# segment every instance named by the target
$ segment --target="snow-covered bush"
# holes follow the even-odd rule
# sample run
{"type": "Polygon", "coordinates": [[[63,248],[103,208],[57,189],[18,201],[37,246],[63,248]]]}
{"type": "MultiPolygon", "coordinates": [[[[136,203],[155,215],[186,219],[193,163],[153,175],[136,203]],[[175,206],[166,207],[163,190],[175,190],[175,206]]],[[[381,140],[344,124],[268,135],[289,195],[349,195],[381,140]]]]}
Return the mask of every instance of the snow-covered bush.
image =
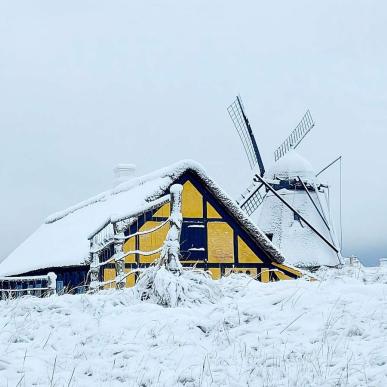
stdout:
{"type": "Polygon", "coordinates": [[[218,286],[206,272],[188,268],[184,269],[181,264],[179,259],[180,253],[180,236],[183,218],[181,212],[181,194],[183,189],[181,185],[175,184],[170,188],[171,202],[170,228],[168,232],[161,251],[160,257],[154,266],[149,267],[142,272],[135,286],[135,295],[142,300],[147,300],[166,307],[173,307],[192,304],[214,303],[220,298],[221,294],[218,286]]]}
{"type": "Polygon", "coordinates": [[[155,265],[144,270],[137,282],[134,289],[135,295],[142,300],[146,300],[167,307],[174,307],[184,305],[194,304],[213,303],[218,301],[222,294],[216,281],[213,281],[207,272],[188,268],[178,272],[169,271],[166,266],[159,266],[155,265]]]}

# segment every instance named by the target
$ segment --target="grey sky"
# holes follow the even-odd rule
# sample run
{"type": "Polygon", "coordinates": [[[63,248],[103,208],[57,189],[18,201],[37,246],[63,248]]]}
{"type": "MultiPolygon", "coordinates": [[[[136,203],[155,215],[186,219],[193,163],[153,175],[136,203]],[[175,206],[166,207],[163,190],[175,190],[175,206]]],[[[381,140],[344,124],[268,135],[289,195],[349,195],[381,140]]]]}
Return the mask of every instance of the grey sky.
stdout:
{"type": "MultiPolygon", "coordinates": [[[[249,183],[249,167],[241,145],[226,112],[226,107],[239,92],[242,96],[266,165],[273,161],[273,152],[299,120],[306,109],[310,108],[317,125],[298,150],[318,169],[341,153],[344,157],[343,206],[345,254],[356,254],[370,261],[387,255],[387,205],[384,197],[387,190],[386,170],[387,112],[387,3],[383,1],[214,1],[30,1],[13,2],[0,0],[0,121],[1,139],[0,168],[1,193],[0,260],[36,229],[47,215],[109,188],[112,183],[112,169],[117,162],[134,162],[140,175],[183,158],[195,158],[234,197],[249,183]]],[[[323,177],[337,187],[339,173],[336,168],[323,177]]]]}

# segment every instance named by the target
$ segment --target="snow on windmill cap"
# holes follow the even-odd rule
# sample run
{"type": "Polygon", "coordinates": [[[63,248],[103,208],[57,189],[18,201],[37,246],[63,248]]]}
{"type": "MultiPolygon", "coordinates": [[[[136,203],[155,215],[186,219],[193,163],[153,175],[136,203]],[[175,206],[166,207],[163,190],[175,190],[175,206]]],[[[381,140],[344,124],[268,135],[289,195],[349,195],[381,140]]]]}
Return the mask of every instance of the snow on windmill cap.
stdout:
{"type": "Polygon", "coordinates": [[[310,162],[301,156],[295,150],[291,149],[281,158],[268,169],[267,174],[268,177],[273,179],[276,178],[282,179],[295,178],[298,176],[305,178],[314,178],[315,174],[314,169],[310,162]]]}
{"type": "Polygon", "coordinates": [[[120,163],[115,166],[113,170],[114,176],[114,186],[116,186],[120,184],[129,180],[134,177],[136,169],[136,165],[132,164],[120,163]]]}

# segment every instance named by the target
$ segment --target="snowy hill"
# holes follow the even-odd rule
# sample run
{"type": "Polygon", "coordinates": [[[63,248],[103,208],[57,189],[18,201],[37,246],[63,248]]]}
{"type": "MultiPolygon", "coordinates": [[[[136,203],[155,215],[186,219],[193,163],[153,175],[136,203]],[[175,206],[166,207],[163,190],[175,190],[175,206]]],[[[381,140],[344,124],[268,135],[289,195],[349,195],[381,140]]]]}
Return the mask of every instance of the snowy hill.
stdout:
{"type": "Polygon", "coordinates": [[[234,276],[217,281],[222,295],[217,303],[168,308],[137,300],[130,288],[121,292],[105,291],[95,295],[68,295],[44,299],[28,298],[0,302],[0,386],[176,386],[386,386],[387,375],[387,274],[375,269],[347,269],[318,272],[321,281],[309,282],[302,280],[263,284],[242,276],[234,276]]]}

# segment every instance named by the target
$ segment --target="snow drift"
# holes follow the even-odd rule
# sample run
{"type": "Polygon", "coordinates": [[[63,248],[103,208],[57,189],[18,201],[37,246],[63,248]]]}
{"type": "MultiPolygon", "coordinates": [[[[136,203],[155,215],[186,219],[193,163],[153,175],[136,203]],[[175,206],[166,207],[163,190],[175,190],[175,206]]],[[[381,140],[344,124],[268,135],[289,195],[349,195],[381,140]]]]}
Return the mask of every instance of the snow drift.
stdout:
{"type": "Polygon", "coordinates": [[[58,387],[73,386],[265,386],[384,386],[387,379],[387,273],[375,270],[359,269],[327,270],[318,273],[322,281],[310,282],[302,280],[263,284],[243,275],[235,275],[212,282],[221,295],[212,302],[190,303],[171,308],[139,300],[133,289],[103,291],[94,295],[67,295],[42,299],[28,297],[12,301],[0,301],[0,386],[54,386],[58,387]]]}

